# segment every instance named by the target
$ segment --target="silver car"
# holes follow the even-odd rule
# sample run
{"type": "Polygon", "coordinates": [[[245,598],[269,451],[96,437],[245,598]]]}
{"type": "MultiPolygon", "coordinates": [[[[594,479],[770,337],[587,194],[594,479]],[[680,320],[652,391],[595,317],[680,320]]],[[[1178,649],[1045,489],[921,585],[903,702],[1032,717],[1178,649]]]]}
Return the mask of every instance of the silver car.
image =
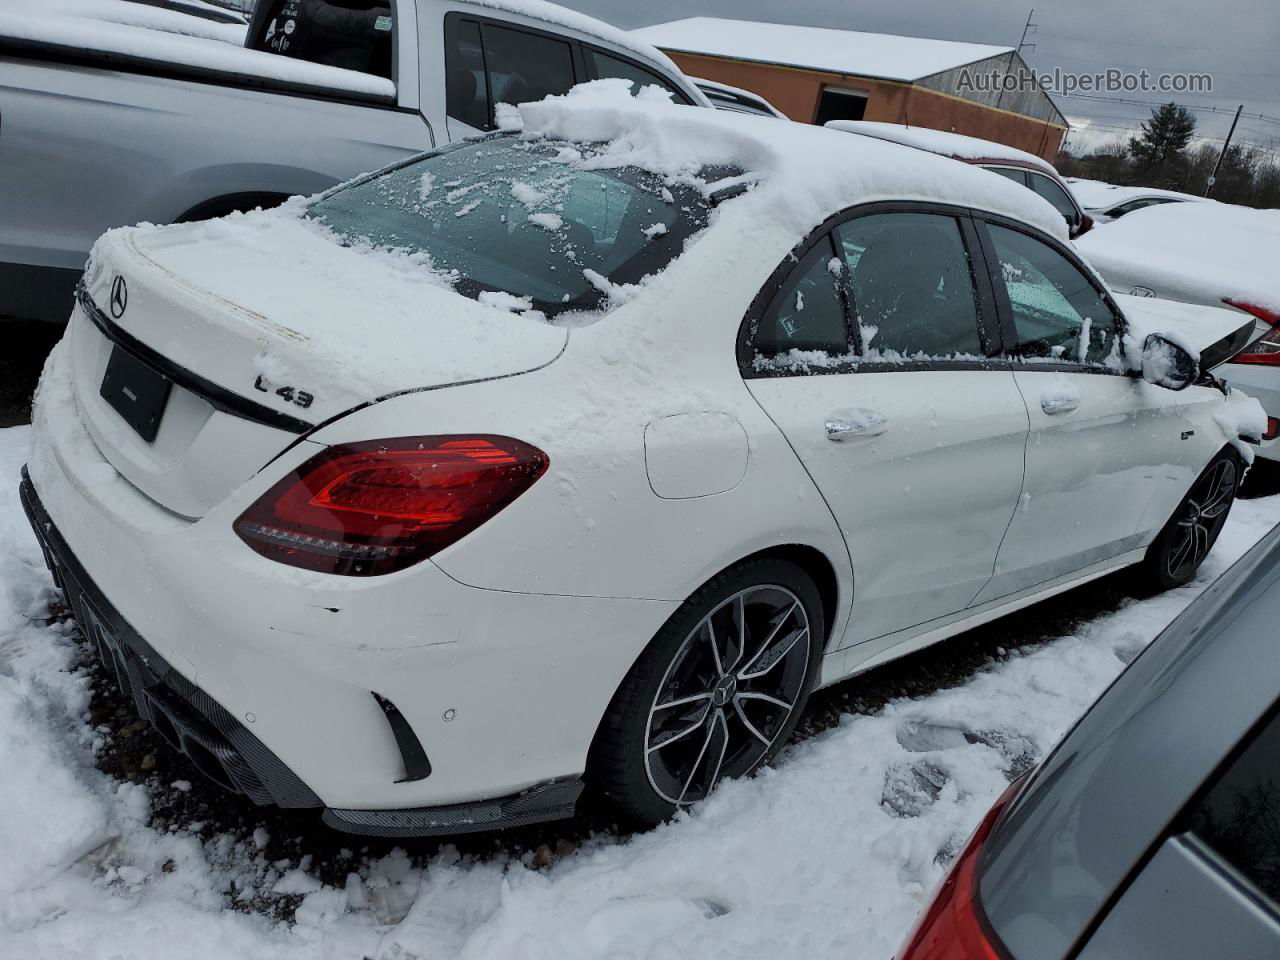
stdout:
{"type": "Polygon", "coordinates": [[[1280,956],[1280,659],[1274,636],[1280,612],[1280,532],[1277,528],[1196,601],[1125,671],[1039,768],[1013,784],[975,832],[900,952],[897,960],[1068,960],[1205,960],[1274,960],[1280,956]]]}

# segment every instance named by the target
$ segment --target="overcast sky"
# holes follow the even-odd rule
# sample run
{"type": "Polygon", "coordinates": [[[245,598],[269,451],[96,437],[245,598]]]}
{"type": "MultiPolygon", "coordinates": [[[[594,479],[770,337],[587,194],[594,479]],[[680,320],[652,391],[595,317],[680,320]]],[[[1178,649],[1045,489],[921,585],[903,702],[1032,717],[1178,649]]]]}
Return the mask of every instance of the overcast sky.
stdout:
{"type": "MultiPolygon", "coordinates": [[[[1026,38],[1037,46],[1022,53],[1033,69],[1093,72],[1112,66],[1131,71],[1211,73],[1214,79],[1214,94],[1176,97],[1188,105],[1223,108],[1224,114],[1195,109],[1201,135],[1223,138],[1236,105],[1245,104],[1245,114],[1263,114],[1276,120],[1242,117],[1235,138],[1274,147],[1280,144],[1280,0],[1055,0],[1036,4],[1032,22],[1038,25],[1026,38]]],[[[626,28],[698,15],[782,22],[1012,46],[1017,44],[1032,3],[1023,6],[998,0],[786,0],[607,0],[558,0],[626,28]]],[[[1149,106],[1054,96],[1060,107],[1078,129],[1070,141],[1091,144],[1134,127],[1149,114],[1149,106]]],[[[1168,95],[1116,93],[1138,100],[1172,99],[1168,95]]]]}

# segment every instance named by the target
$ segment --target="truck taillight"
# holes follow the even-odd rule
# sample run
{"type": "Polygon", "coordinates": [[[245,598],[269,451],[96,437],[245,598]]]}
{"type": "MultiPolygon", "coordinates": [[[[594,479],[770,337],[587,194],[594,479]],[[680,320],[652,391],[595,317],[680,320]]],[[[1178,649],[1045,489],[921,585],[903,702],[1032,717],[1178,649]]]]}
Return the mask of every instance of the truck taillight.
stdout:
{"type": "Polygon", "coordinates": [[[1272,328],[1265,335],[1253,342],[1242,352],[1233,357],[1229,362],[1257,365],[1269,365],[1280,366],[1280,313],[1249,302],[1224,297],[1223,302],[1246,312],[1262,321],[1272,328]]]}
{"type": "Polygon", "coordinates": [[[978,861],[989,836],[1006,809],[1027,781],[1027,774],[1016,781],[1001,795],[975,831],[952,865],[949,872],[894,960],[1006,960],[1008,954],[991,928],[981,904],[978,886],[978,861]]]}
{"type": "Polygon", "coordinates": [[[370,576],[394,572],[435,554],[479,527],[523,494],[547,470],[548,458],[541,450],[513,438],[491,435],[410,437],[334,446],[315,456],[273,486],[235,521],[234,531],[254,551],[278,562],[311,570],[349,576],[370,576]]]}

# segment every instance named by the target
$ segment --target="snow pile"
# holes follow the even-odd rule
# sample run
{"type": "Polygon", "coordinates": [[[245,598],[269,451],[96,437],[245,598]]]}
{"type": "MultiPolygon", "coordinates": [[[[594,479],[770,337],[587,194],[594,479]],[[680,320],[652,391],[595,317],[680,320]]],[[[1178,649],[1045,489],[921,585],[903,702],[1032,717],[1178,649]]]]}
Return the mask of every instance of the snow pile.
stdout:
{"type": "Polygon", "coordinates": [[[1259,441],[1266,431],[1268,424],[1268,418],[1264,409],[1257,400],[1238,390],[1232,390],[1225,405],[1216,410],[1214,417],[1246,464],[1251,465],[1254,461],[1256,453],[1254,445],[1246,440],[1259,441]]]}
{"type": "MultiPolygon", "coordinates": [[[[894,701],[876,714],[846,715],[838,728],[784,751],[776,767],[748,781],[725,784],[709,801],[670,824],[622,842],[600,837],[545,867],[529,856],[464,857],[449,848],[423,861],[398,852],[376,858],[353,857],[346,880],[328,886],[302,861],[268,861],[265,830],[208,836],[197,824],[155,826],[148,811],[163,782],[119,786],[93,766],[96,731],[85,722],[85,677],[69,627],[48,620],[55,592],[17,502],[16,474],[29,442],[29,428],[0,430],[0,758],[9,763],[0,791],[0,953],[29,960],[169,956],[206,960],[353,960],[558,958],[724,956],[742,960],[804,957],[808,960],[878,960],[890,956],[959,845],[1012,777],[1040,759],[1107,684],[1197,594],[1280,518],[1280,500],[1240,502],[1194,584],[1144,601],[1133,601],[1046,644],[1004,652],[965,684],[918,699],[894,701]],[[293,925],[274,922],[269,911],[282,898],[301,899],[293,925]]],[[[216,787],[184,784],[217,802],[216,787]]]]}
{"type": "Polygon", "coordinates": [[[1280,212],[1216,203],[1170,203],[1143,208],[1075,240],[1077,246],[1105,278],[1123,277],[1127,283],[1143,284],[1172,299],[1216,303],[1230,298],[1280,313],[1280,272],[1275,267],[1280,250],[1280,212]]]}
{"type": "Polygon", "coordinates": [[[219,24],[187,14],[116,0],[52,0],[36,14],[24,0],[0,0],[0,37],[81,52],[94,53],[223,73],[254,76],[268,80],[392,100],[396,93],[394,83],[384,78],[242,47],[245,27],[219,24]]]}
{"type": "Polygon", "coordinates": [[[970,161],[1008,160],[1032,165],[1056,178],[1056,170],[1044,159],[1033,154],[996,142],[954,133],[917,126],[911,126],[879,121],[853,121],[833,120],[824,125],[830,129],[882,139],[938,154],[970,161]]]}
{"type": "MultiPolygon", "coordinates": [[[[228,23],[173,9],[127,0],[42,0],[41,15],[48,17],[65,17],[94,22],[98,24],[115,24],[178,35],[219,41],[236,46],[244,46],[247,28],[245,24],[228,23]]],[[[0,0],[0,15],[10,10],[16,12],[30,12],[30,4],[21,0],[0,0]]],[[[209,7],[224,14],[229,12],[222,8],[209,7]]],[[[194,10],[202,5],[192,1],[191,5],[194,10]]]]}
{"type": "Polygon", "coordinates": [[[523,136],[606,144],[592,159],[593,166],[633,166],[666,176],[686,177],[706,166],[732,165],[750,173],[760,184],[743,203],[735,202],[741,223],[751,225],[744,239],[756,243],[773,228],[787,233],[790,247],[833,212],[856,203],[884,199],[921,199],[965,204],[1028,221],[1058,237],[1067,235],[1062,218],[1046,201],[1015,184],[953,161],[871,138],[856,138],[813,126],[727,112],[692,110],[656,101],[644,91],[633,99],[626,82],[614,79],[578,85],[567,94],[518,105],[523,136]]]}

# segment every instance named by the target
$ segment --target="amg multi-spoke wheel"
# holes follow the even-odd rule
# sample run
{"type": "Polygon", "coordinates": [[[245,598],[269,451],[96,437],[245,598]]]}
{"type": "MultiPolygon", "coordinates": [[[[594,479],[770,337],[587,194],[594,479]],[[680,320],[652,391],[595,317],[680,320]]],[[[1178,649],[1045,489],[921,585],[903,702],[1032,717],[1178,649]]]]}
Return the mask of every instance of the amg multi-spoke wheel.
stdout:
{"type": "Polygon", "coordinates": [[[663,628],[624,681],[598,733],[590,774],[597,786],[631,816],[652,824],[708,796],[720,780],[746,775],[768,760],[790,734],[815,680],[825,630],[818,593],[810,578],[798,567],[784,560],[750,561],[719,576],[687,601],[663,628]]]}
{"type": "Polygon", "coordinates": [[[1190,581],[1208,554],[1225,523],[1238,491],[1241,472],[1236,454],[1224,451],[1211,462],[1196,481],[1160,534],[1152,544],[1144,564],[1146,577],[1152,586],[1163,589],[1179,586],[1190,581]]]}

